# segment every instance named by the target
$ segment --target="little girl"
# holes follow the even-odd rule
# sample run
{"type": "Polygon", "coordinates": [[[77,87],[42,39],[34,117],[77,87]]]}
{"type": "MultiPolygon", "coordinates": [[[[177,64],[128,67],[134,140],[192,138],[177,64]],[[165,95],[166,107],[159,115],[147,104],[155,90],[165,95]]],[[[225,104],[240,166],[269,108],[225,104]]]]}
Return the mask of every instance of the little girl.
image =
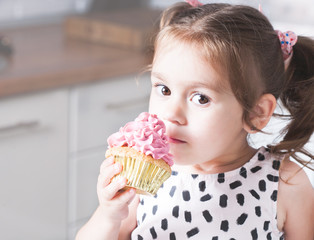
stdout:
{"type": "Polygon", "coordinates": [[[294,159],[302,164],[301,156],[306,155],[312,160],[314,155],[303,148],[313,134],[314,122],[314,41],[305,37],[297,36],[291,32],[283,33],[275,31],[264,15],[251,7],[222,4],[202,4],[194,1],[189,3],[179,3],[166,10],[162,16],[160,31],[156,37],[154,58],[151,68],[152,87],[149,112],[156,114],[165,121],[175,163],[172,175],[163,185],[155,197],[135,196],[134,189],[122,193],[118,191],[126,185],[126,178],[119,182],[109,182],[113,176],[121,171],[122,167],[111,159],[106,159],[101,166],[97,188],[99,206],[92,217],[78,233],[77,239],[132,239],[136,240],[145,239],[177,240],[188,239],[229,240],[268,239],[313,240],[314,234],[314,191],[304,171],[289,159],[294,159]],[[291,121],[287,127],[282,141],[275,145],[254,149],[247,143],[248,135],[262,131],[274,113],[277,100],[280,100],[290,113],[291,121]]]}

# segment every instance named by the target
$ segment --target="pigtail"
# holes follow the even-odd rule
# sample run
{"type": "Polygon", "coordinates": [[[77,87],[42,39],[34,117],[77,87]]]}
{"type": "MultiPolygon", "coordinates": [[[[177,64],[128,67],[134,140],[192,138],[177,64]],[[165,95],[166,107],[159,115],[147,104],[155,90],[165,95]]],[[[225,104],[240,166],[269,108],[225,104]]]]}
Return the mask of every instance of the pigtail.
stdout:
{"type": "Polygon", "coordinates": [[[275,153],[286,154],[293,158],[303,165],[312,169],[314,169],[308,166],[309,161],[305,161],[296,153],[301,153],[309,157],[312,162],[314,158],[313,154],[304,149],[304,145],[308,142],[314,130],[314,40],[306,37],[299,36],[297,44],[293,48],[293,55],[290,63],[286,71],[286,75],[287,83],[285,89],[279,97],[285,108],[290,112],[291,116],[290,115],[291,121],[282,132],[284,135],[283,140],[275,146],[271,146],[271,150],[275,153]]]}

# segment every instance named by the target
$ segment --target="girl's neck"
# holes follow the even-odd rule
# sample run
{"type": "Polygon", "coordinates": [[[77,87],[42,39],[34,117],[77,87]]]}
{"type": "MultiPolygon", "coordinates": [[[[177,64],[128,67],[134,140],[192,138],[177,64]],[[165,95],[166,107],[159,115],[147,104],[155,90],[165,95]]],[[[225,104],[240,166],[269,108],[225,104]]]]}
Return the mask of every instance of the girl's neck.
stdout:
{"type": "Polygon", "coordinates": [[[227,172],[239,168],[245,164],[247,162],[256,154],[257,150],[249,146],[245,149],[241,149],[243,150],[238,153],[240,154],[235,154],[232,156],[228,156],[228,158],[233,160],[219,159],[214,160],[210,160],[207,162],[202,164],[188,165],[175,165],[171,168],[176,171],[180,171],[193,174],[214,174],[227,172]]]}

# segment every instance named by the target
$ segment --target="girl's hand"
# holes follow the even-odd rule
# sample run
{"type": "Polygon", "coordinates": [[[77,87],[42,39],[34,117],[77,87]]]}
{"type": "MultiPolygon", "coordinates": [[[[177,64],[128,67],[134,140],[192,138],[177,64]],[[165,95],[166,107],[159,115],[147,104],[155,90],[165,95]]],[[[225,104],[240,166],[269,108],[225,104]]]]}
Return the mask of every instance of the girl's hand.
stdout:
{"type": "Polygon", "coordinates": [[[122,170],[122,166],[118,163],[114,163],[113,158],[107,158],[102,164],[100,168],[100,172],[97,185],[97,191],[99,202],[99,206],[87,223],[80,229],[76,236],[76,240],[83,240],[100,239],[107,240],[118,239],[119,237],[122,220],[126,218],[129,214],[129,205],[135,195],[135,189],[130,189],[123,192],[119,192],[126,184],[127,180],[124,178],[111,182],[111,179],[122,170]]]}
{"type": "Polygon", "coordinates": [[[119,223],[128,216],[129,212],[129,208],[128,207],[135,195],[135,190],[131,188],[126,191],[118,191],[126,186],[127,179],[123,177],[110,181],[114,176],[122,171],[122,165],[118,163],[114,163],[113,157],[110,157],[103,162],[100,168],[100,173],[98,179],[97,187],[97,191],[99,203],[99,209],[104,217],[111,221],[119,223]]]}

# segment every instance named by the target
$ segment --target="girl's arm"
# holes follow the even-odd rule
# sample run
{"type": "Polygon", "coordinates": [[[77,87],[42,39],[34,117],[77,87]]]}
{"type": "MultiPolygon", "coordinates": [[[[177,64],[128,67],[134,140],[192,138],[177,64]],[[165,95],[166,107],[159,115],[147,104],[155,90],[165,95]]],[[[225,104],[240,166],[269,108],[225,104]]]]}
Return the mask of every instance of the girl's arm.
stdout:
{"type": "Polygon", "coordinates": [[[102,164],[100,168],[100,173],[98,178],[97,189],[98,198],[99,202],[99,206],[88,222],[81,228],[76,237],[76,240],[117,240],[120,232],[120,228],[123,220],[129,218],[129,206],[135,196],[135,189],[130,189],[123,192],[118,191],[125,187],[127,182],[125,177],[115,181],[111,181],[114,175],[118,174],[123,169],[120,163],[114,163],[113,158],[107,158],[102,164]]]}
{"type": "Polygon", "coordinates": [[[302,239],[303,240],[314,240],[314,190],[305,172],[296,164],[290,161],[286,161],[281,168],[281,179],[279,184],[278,199],[278,227],[284,231],[286,240],[302,239]]]}
{"type": "Polygon", "coordinates": [[[122,221],[120,229],[119,238],[117,239],[122,240],[130,240],[132,231],[136,228],[137,224],[137,209],[139,202],[139,196],[136,196],[133,200],[129,206],[129,214],[127,218],[122,221]]]}
{"type": "Polygon", "coordinates": [[[99,206],[91,218],[89,220],[79,231],[76,236],[76,240],[86,240],[90,239],[97,240],[107,240],[112,239],[110,240],[118,239],[119,230],[120,228],[121,222],[115,222],[109,219],[107,221],[106,218],[102,213],[102,211],[99,206]]]}

